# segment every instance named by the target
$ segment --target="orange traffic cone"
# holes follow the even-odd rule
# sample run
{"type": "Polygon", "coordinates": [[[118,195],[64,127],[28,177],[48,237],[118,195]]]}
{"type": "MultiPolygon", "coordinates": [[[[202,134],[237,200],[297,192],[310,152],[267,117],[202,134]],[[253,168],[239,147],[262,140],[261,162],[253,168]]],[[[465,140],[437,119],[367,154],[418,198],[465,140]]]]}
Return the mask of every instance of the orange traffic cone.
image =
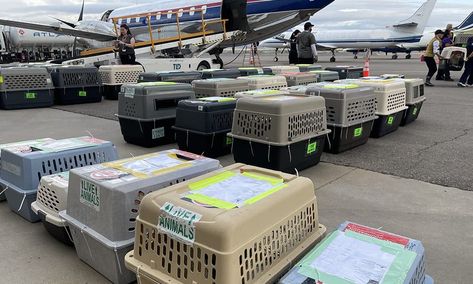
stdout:
{"type": "Polygon", "coordinates": [[[365,62],[363,70],[363,77],[367,77],[370,76],[369,58],[367,57],[365,60],[365,62]]]}

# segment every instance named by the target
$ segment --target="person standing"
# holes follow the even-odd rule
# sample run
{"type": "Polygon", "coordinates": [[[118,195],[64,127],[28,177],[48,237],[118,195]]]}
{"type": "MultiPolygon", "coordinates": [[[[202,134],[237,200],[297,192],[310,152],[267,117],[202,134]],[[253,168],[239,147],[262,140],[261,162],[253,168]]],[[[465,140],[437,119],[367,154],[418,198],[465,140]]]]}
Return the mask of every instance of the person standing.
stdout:
{"type": "Polygon", "coordinates": [[[429,43],[425,52],[424,56],[424,60],[428,68],[428,73],[426,77],[426,80],[425,85],[428,86],[434,86],[431,82],[431,80],[433,76],[437,71],[437,65],[435,59],[436,55],[440,61],[442,58],[440,54],[440,50],[442,38],[444,33],[442,30],[438,30],[436,31],[435,32],[435,36],[429,43]]]}
{"type": "Polygon", "coordinates": [[[312,32],[313,25],[308,21],[304,26],[304,31],[298,35],[296,42],[297,43],[298,61],[299,64],[313,64],[318,61],[318,56],[316,46],[316,40],[314,35],[312,32]]]}
{"type": "Polygon", "coordinates": [[[136,58],[134,49],[135,47],[135,41],[134,37],[131,33],[129,27],[125,24],[120,25],[120,35],[115,43],[116,50],[118,50],[121,63],[125,65],[131,65],[136,64],[136,58]]]}
{"type": "Polygon", "coordinates": [[[467,60],[465,64],[465,69],[458,83],[459,88],[460,87],[473,87],[473,37],[469,37],[467,41],[467,60]]]}
{"type": "MultiPolygon", "coordinates": [[[[454,81],[451,77],[449,68],[446,60],[442,60],[444,61],[439,64],[439,69],[436,78],[436,80],[454,81]]],[[[444,48],[451,46],[453,46],[453,32],[449,31],[446,31],[444,35],[442,41],[441,48],[439,52],[441,54],[444,48]]]]}
{"type": "Polygon", "coordinates": [[[298,36],[300,33],[300,31],[299,30],[295,30],[291,35],[290,40],[290,45],[289,60],[289,64],[298,64],[298,58],[297,45],[296,41],[298,36]]]}

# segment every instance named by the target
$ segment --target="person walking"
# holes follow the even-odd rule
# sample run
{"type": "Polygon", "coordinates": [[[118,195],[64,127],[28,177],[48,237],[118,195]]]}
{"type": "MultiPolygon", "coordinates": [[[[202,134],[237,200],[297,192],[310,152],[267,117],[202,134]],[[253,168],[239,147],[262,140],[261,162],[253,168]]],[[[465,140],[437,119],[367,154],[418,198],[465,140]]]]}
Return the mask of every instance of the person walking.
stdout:
{"type": "Polygon", "coordinates": [[[135,41],[134,37],[131,33],[129,27],[125,24],[120,25],[120,35],[115,43],[115,49],[118,50],[121,63],[125,65],[131,65],[136,64],[136,58],[134,49],[135,47],[135,41]]]}
{"type": "Polygon", "coordinates": [[[313,64],[318,61],[318,56],[316,46],[316,40],[314,35],[312,32],[313,25],[308,21],[304,26],[304,31],[298,35],[296,41],[297,45],[298,59],[298,64],[313,64]]]}
{"type": "MultiPolygon", "coordinates": [[[[437,80],[454,81],[451,77],[449,68],[448,63],[445,59],[439,63],[439,67],[436,79],[437,80]]],[[[440,52],[439,50],[440,55],[445,47],[453,46],[453,32],[449,31],[446,31],[443,37],[440,52]]]]}
{"type": "Polygon", "coordinates": [[[298,64],[298,58],[297,45],[296,41],[299,34],[301,33],[300,30],[296,30],[291,34],[290,41],[290,45],[289,60],[289,64],[298,64]]]}
{"type": "Polygon", "coordinates": [[[424,60],[428,68],[428,73],[426,77],[426,80],[425,85],[428,86],[434,86],[431,82],[431,80],[433,76],[437,71],[437,65],[435,59],[436,55],[440,61],[442,58],[440,54],[440,49],[441,45],[442,37],[444,33],[441,29],[436,31],[435,32],[435,36],[429,43],[425,52],[424,56],[424,60]]]}
{"type": "Polygon", "coordinates": [[[459,88],[460,87],[473,87],[473,37],[469,37],[467,41],[467,60],[465,64],[465,69],[458,83],[459,88]]]}

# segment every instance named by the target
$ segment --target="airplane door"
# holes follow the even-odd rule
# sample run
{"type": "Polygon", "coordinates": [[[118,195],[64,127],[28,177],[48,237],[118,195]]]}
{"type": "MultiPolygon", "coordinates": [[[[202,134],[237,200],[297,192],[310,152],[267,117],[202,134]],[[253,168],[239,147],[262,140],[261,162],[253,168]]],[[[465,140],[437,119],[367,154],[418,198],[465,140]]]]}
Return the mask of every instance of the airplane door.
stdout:
{"type": "Polygon", "coordinates": [[[249,26],[247,18],[247,0],[222,0],[222,5],[221,18],[229,20],[226,25],[227,31],[233,31],[238,30],[247,31],[249,30],[249,26]]]}

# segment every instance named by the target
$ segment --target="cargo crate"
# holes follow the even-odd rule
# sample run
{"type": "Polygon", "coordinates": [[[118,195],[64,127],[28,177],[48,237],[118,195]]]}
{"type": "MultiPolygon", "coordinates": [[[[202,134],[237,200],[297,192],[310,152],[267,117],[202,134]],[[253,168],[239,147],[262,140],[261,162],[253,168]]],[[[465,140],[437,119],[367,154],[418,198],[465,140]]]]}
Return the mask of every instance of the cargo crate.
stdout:
{"type": "Polygon", "coordinates": [[[155,82],[160,81],[169,82],[182,83],[186,83],[190,84],[195,80],[200,80],[202,77],[201,73],[197,71],[173,71],[169,72],[154,72],[142,73],[139,77],[139,82],[155,82]]]}
{"type": "Polygon", "coordinates": [[[318,81],[318,77],[316,74],[308,72],[299,72],[295,73],[282,73],[281,75],[285,77],[287,81],[287,84],[289,87],[294,86],[306,85],[319,82],[318,81]]]}
{"type": "Polygon", "coordinates": [[[322,66],[321,65],[309,64],[296,64],[296,65],[299,69],[300,72],[307,72],[319,70],[322,70],[322,66]]]}
{"type": "Polygon", "coordinates": [[[335,81],[340,79],[338,72],[325,70],[316,70],[314,71],[310,71],[310,73],[316,74],[317,78],[317,82],[320,82],[335,81]]]}
{"type": "Polygon", "coordinates": [[[424,96],[421,100],[416,103],[410,104],[407,105],[408,108],[404,111],[402,119],[400,126],[405,126],[417,120],[424,102],[426,98],[424,96]]]}
{"type": "Polygon", "coordinates": [[[363,69],[362,67],[348,66],[337,66],[335,67],[328,67],[324,70],[334,71],[338,73],[339,75],[339,79],[353,79],[362,78],[363,76],[363,69]]]}
{"type": "Polygon", "coordinates": [[[318,212],[313,183],[309,179],[255,167],[236,164],[157,192],[147,195],[142,201],[137,219],[134,249],[125,256],[126,267],[135,272],[142,283],[180,283],[184,284],[201,283],[215,284],[219,283],[232,284],[273,283],[287,271],[290,264],[297,262],[300,256],[314,246],[321,238],[326,230],[318,221],[318,212]],[[173,224],[179,226],[183,230],[175,230],[173,224]]]}
{"type": "Polygon", "coordinates": [[[253,98],[269,96],[282,95],[289,95],[290,93],[289,91],[277,90],[251,90],[249,91],[236,93],[234,97],[238,99],[245,98],[253,98]]]}
{"type": "Polygon", "coordinates": [[[373,88],[360,86],[355,84],[331,83],[323,82],[325,83],[312,84],[307,88],[306,93],[308,95],[322,96],[325,100],[328,128],[333,132],[327,136],[328,140],[324,147],[326,151],[336,154],[364,144],[368,141],[373,122],[377,118],[376,113],[376,96],[373,88]]]}
{"type": "Polygon", "coordinates": [[[279,95],[277,96],[265,96],[257,98],[243,98],[238,100],[233,120],[232,131],[229,136],[233,138],[232,150],[235,161],[287,172],[294,172],[294,169],[301,170],[317,164],[323,151],[326,134],[330,132],[327,128],[325,102],[324,98],[312,96],[279,95]]]}
{"type": "Polygon", "coordinates": [[[41,139],[31,140],[9,143],[0,145],[0,201],[2,201],[6,200],[5,193],[7,189],[6,185],[2,184],[1,173],[2,169],[1,158],[1,151],[4,150],[9,150],[9,151],[14,153],[19,152],[28,153],[33,151],[32,147],[37,144],[40,144],[47,141],[52,141],[55,139],[47,138],[43,138],[41,139]]]}
{"type": "Polygon", "coordinates": [[[384,79],[404,79],[405,77],[405,75],[401,74],[384,74],[379,77],[382,77],[384,79]]]}
{"type": "Polygon", "coordinates": [[[233,97],[236,93],[240,92],[249,91],[249,85],[248,81],[244,80],[231,79],[225,78],[216,78],[218,79],[196,80],[192,83],[196,98],[213,97],[233,97]]]}
{"type": "Polygon", "coordinates": [[[10,209],[24,218],[31,222],[36,222],[40,220],[38,216],[31,210],[31,203],[36,200],[38,186],[42,177],[66,171],[73,168],[85,166],[113,160],[117,159],[117,153],[113,144],[107,141],[100,140],[92,137],[80,137],[58,140],[48,141],[35,145],[32,152],[14,152],[7,150],[2,150],[2,170],[0,173],[1,183],[8,187],[5,193],[10,209]]]}
{"type": "Polygon", "coordinates": [[[286,77],[277,75],[256,75],[258,76],[253,76],[239,77],[236,79],[243,80],[244,80],[248,82],[250,90],[255,90],[259,89],[266,90],[278,90],[281,88],[287,87],[287,82],[286,77]]]}
{"type": "Polygon", "coordinates": [[[100,102],[102,99],[102,84],[98,69],[94,67],[72,66],[56,66],[47,68],[51,73],[52,80],[55,88],[54,92],[55,96],[55,102],[62,105],[100,102]]]}
{"type": "Polygon", "coordinates": [[[434,284],[432,278],[425,274],[425,249],[420,241],[393,234],[353,223],[345,222],[336,231],[332,233],[307,254],[290,272],[280,280],[278,284],[343,283],[377,283],[434,284]],[[377,270],[361,267],[365,262],[376,266],[377,270]],[[375,253],[378,248],[382,253],[375,253]],[[350,276],[347,272],[353,272],[350,276]]]}
{"type": "Polygon", "coordinates": [[[262,69],[266,72],[269,72],[275,75],[279,75],[283,73],[293,72],[292,73],[300,72],[300,68],[297,66],[290,66],[284,65],[286,66],[276,66],[266,67],[262,69]]]}
{"type": "Polygon", "coordinates": [[[66,210],[69,176],[69,171],[42,177],[38,188],[36,200],[31,205],[32,211],[39,216],[45,228],[52,236],[66,245],[73,246],[72,236],[65,220],[59,216],[59,211],[66,210]]]}
{"type": "Polygon", "coordinates": [[[103,94],[106,99],[114,100],[118,100],[118,94],[123,84],[137,83],[140,75],[144,70],[141,65],[105,65],[99,67],[99,72],[103,86],[103,94]]]}
{"type": "Polygon", "coordinates": [[[240,70],[234,69],[229,70],[219,69],[208,69],[200,71],[202,80],[203,79],[220,78],[228,78],[233,79],[237,78],[241,76],[240,70]]]}
{"type": "Polygon", "coordinates": [[[245,76],[262,75],[274,75],[271,71],[266,69],[254,67],[242,67],[237,69],[240,71],[240,76],[245,76]]]}
{"type": "Polygon", "coordinates": [[[236,106],[236,99],[223,97],[210,97],[201,99],[180,101],[176,113],[176,123],[174,129],[176,136],[177,143],[180,149],[209,157],[217,157],[229,154],[231,150],[232,139],[226,135],[231,131],[232,125],[233,113],[236,106]]]}
{"type": "Polygon", "coordinates": [[[0,68],[0,108],[5,109],[19,109],[43,107],[48,107],[54,105],[54,88],[52,84],[51,76],[45,68],[33,67],[13,67],[11,68],[0,68]]]}
{"type": "Polygon", "coordinates": [[[118,109],[118,117],[120,124],[122,134],[126,142],[146,147],[151,147],[175,142],[172,127],[175,123],[176,109],[179,101],[189,99],[195,98],[194,93],[190,84],[167,82],[145,82],[134,84],[126,84],[122,86],[119,96],[118,109]]]}
{"type": "Polygon", "coordinates": [[[135,225],[139,207],[146,195],[150,193],[218,169],[219,161],[177,150],[168,150],[113,162],[72,170],[70,174],[70,186],[68,194],[66,211],[61,211],[59,215],[66,220],[70,228],[78,257],[114,283],[129,283],[135,281],[135,274],[125,268],[124,261],[124,255],[132,249],[136,230],[135,225]]]}

